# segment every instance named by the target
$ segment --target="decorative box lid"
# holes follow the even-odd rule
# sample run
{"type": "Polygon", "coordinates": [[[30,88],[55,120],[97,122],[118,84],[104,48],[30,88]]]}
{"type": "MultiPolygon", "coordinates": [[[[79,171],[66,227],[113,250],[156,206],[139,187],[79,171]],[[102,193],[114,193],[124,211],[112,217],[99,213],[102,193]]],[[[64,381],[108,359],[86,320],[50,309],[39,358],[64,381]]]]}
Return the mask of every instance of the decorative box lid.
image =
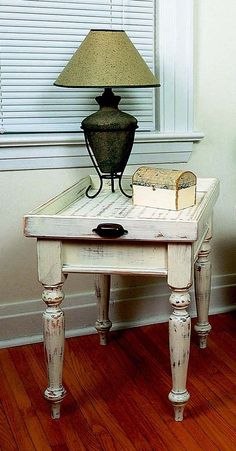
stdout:
{"type": "Polygon", "coordinates": [[[157,188],[176,190],[190,187],[196,185],[196,178],[195,174],[190,171],[174,170],[153,168],[147,167],[141,167],[133,174],[132,183],[135,185],[147,186],[151,186],[157,188]]]}

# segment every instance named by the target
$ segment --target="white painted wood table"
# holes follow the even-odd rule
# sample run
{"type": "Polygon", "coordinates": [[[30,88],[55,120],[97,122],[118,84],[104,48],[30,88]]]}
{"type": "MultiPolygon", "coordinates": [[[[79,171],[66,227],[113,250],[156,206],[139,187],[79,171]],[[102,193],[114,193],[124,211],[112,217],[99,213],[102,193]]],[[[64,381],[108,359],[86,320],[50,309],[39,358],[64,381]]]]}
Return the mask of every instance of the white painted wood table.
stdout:
{"type": "MultiPolygon", "coordinates": [[[[208,319],[211,277],[211,265],[209,260],[210,244],[212,233],[212,213],[219,191],[219,182],[215,179],[199,179],[197,186],[197,202],[195,206],[178,212],[158,209],[133,206],[131,200],[117,191],[112,193],[107,181],[103,191],[94,199],[88,199],[84,194],[89,185],[96,191],[97,178],[88,176],[72,187],[25,216],[25,236],[37,238],[38,269],[39,279],[44,287],[42,298],[47,306],[44,316],[44,339],[48,370],[48,386],[44,395],[52,404],[52,418],[60,418],[60,404],[66,393],[62,383],[64,344],[64,315],[60,305],[64,297],[62,289],[64,278],[70,273],[95,273],[96,289],[98,301],[98,316],[95,326],[100,336],[100,344],[106,344],[111,322],[108,315],[109,311],[110,274],[134,274],[160,276],[166,276],[171,291],[170,302],[173,308],[169,323],[169,339],[172,381],[172,388],[169,394],[169,400],[173,403],[176,421],[182,421],[184,407],[189,398],[186,384],[189,355],[191,322],[187,309],[190,302],[189,290],[193,282],[193,272],[195,276],[195,291],[198,319],[195,328],[199,336],[201,349],[206,347],[208,334],[211,328],[208,319]],[[103,238],[94,231],[100,223],[118,223],[128,232],[117,238],[103,238]]],[[[124,189],[130,189],[131,179],[127,176],[123,180],[124,189]]]]}

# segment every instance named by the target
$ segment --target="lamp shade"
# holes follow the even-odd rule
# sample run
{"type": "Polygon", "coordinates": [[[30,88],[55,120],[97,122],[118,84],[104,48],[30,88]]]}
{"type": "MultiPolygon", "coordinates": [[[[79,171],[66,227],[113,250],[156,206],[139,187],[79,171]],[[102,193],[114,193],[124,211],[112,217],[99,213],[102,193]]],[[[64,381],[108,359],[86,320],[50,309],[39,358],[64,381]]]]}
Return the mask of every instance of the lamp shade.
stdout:
{"type": "Polygon", "coordinates": [[[149,68],[125,32],[121,30],[91,30],[86,37],[56,80],[54,84],[57,86],[77,88],[86,87],[151,87],[160,86],[158,81],[149,68]]]}

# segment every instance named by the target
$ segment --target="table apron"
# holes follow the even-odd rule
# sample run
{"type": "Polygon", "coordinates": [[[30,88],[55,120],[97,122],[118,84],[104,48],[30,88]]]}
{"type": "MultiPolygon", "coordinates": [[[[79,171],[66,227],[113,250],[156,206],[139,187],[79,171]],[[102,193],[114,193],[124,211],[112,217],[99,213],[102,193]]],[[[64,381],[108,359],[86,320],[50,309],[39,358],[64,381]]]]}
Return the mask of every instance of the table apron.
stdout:
{"type": "Polygon", "coordinates": [[[148,242],[143,242],[139,244],[130,242],[102,241],[93,242],[84,240],[80,242],[72,240],[62,241],[62,271],[65,273],[76,272],[83,273],[140,274],[156,275],[165,276],[167,273],[167,246],[165,243],[159,244],[148,242]]]}

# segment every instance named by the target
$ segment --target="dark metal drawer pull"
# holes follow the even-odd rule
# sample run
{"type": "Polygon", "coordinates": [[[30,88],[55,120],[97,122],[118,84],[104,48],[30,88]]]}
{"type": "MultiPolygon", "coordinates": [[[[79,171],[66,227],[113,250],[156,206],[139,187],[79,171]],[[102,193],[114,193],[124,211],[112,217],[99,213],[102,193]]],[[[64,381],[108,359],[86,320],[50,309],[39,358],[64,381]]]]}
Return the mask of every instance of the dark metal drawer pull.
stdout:
{"type": "Polygon", "coordinates": [[[128,231],[124,229],[122,225],[114,223],[102,223],[98,225],[96,229],[93,229],[93,232],[96,232],[100,237],[109,238],[117,238],[122,236],[123,235],[128,233],[128,231]]]}

